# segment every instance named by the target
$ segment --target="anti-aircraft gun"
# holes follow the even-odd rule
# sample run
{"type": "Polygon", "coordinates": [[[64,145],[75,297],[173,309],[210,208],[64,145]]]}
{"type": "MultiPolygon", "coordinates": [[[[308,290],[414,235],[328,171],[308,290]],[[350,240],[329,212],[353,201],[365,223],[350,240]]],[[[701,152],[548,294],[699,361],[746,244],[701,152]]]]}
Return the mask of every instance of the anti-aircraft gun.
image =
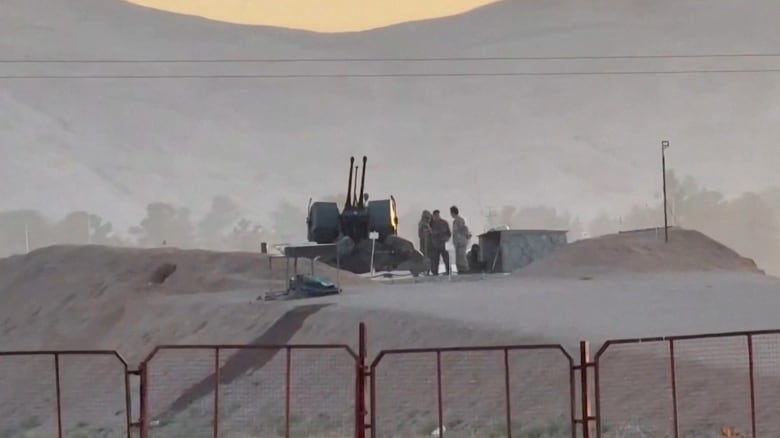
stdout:
{"type": "MultiPolygon", "coordinates": [[[[369,233],[376,232],[378,236],[374,250],[374,267],[376,271],[409,270],[414,276],[425,270],[423,255],[415,249],[411,242],[398,236],[398,219],[395,198],[372,200],[368,200],[365,191],[365,184],[367,157],[362,158],[362,169],[359,194],[357,188],[357,180],[359,168],[355,165],[355,159],[351,156],[346,199],[341,212],[336,202],[317,201],[309,204],[307,222],[307,240],[319,244],[336,244],[340,267],[355,273],[365,273],[370,271],[372,244],[369,233]]],[[[322,257],[321,261],[335,266],[336,260],[335,254],[333,258],[322,257]]]]}

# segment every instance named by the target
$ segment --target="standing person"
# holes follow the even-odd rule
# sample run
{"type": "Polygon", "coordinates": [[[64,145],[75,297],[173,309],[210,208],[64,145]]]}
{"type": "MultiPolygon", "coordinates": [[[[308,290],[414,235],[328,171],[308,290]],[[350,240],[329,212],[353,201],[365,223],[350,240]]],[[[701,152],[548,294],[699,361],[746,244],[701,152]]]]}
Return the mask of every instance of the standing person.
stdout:
{"type": "MultiPolygon", "coordinates": [[[[429,210],[423,210],[420,221],[418,222],[418,226],[419,248],[425,259],[425,260],[431,261],[431,240],[432,234],[431,223],[432,215],[429,210]]],[[[426,274],[430,274],[430,267],[426,273],[426,274]]]]}
{"type": "Polygon", "coordinates": [[[466,224],[464,219],[459,214],[459,209],[454,205],[450,207],[450,213],[453,219],[452,226],[453,245],[455,249],[455,256],[458,273],[465,273],[469,271],[469,267],[466,256],[466,249],[472,236],[472,235],[466,224]]]}
{"type": "Polygon", "coordinates": [[[445,266],[445,272],[448,276],[451,270],[449,254],[446,248],[446,244],[452,236],[448,222],[440,216],[440,210],[434,210],[431,222],[432,237],[431,238],[431,267],[433,275],[438,275],[439,260],[443,259],[445,266]]]}

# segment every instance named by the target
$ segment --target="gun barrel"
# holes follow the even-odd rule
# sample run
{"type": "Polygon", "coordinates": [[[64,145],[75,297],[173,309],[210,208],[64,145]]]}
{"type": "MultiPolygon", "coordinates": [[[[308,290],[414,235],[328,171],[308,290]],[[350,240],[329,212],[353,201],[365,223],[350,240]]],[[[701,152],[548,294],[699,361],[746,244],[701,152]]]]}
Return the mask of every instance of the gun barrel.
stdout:
{"type": "Polygon", "coordinates": [[[366,169],[367,157],[363,155],[363,165],[361,181],[360,196],[359,200],[358,201],[360,208],[364,208],[364,191],[365,181],[366,169]]]}
{"type": "Polygon", "coordinates": [[[358,202],[357,195],[357,190],[358,184],[357,179],[359,172],[359,166],[355,166],[355,181],[352,195],[353,197],[353,201],[352,205],[357,208],[359,204],[358,202]]]}
{"type": "MultiPolygon", "coordinates": [[[[348,182],[348,188],[346,193],[346,197],[345,208],[349,208],[352,204],[353,181],[354,157],[353,155],[350,159],[349,177],[348,182]]],[[[358,177],[355,175],[355,179],[358,177]]]]}

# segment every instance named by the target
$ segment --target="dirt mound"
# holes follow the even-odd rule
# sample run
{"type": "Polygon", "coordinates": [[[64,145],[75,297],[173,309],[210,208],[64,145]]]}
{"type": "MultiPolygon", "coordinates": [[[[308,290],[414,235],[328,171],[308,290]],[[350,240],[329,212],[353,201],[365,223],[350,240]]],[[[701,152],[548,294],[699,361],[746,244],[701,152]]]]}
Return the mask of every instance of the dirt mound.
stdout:
{"type": "Polygon", "coordinates": [[[679,272],[690,271],[733,271],[763,273],[752,260],[741,256],[735,251],[697,231],[674,228],[669,230],[669,243],[664,241],[663,229],[655,229],[624,232],[575,242],[516,272],[517,275],[568,276],[584,276],[594,274],[679,272]]]}
{"type": "MultiPolygon", "coordinates": [[[[118,327],[149,339],[133,342],[147,346],[157,334],[171,340],[200,329],[189,325],[195,319],[201,318],[207,322],[223,313],[236,312],[235,306],[221,305],[234,292],[238,291],[248,298],[239,298],[242,307],[247,302],[265,303],[255,300],[258,296],[282,289],[286,283],[285,259],[274,260],[270,270],[267,255],[256,253],[227,253],[169,248],[142,249],[95,246],[54,246],[0,260],[0,292],[6,312],[0,312],[0,337],[8,337],[7,346],[26,349],[49,346],[65,348],[79,348],[86,343],[95,345],[105,339],[111,350],[117,346],[110,332],[118,327]],[[195,294],[214,294],[204,300],[213,302],[214,307],[205,307],[196,303],[200,298],[195,294]],[[177,301],[191,296],[196,301],[177,301]]],[[[338,278],[345,287],[369,281],[349,273],[341,272],[338,278]]],[[[336,270],[321,264],[315,264],[315,273],[336,279],[336,270]]],[[[251,317],[262,310],[249,305],[245,314],[251,317]]],[[[308,262],[299,261],[300,272],[311,268],[308,262]]]]}
{"type": "MultiPolygon", "coordinates": [[[[287,274],[284,259],[276,259],[269,267],[269,256],[265,254],[241,252],[216,252],[200,250],[182,250],[174,248],[145,249],[90,246],[62,245],[43,248],[24,255],[11,257],[0,261],[0,291],[10,290],[68,288],[78,286],[91,289],[102,285],[113,289],[119,286],[136,290],[153,289],[169,293],[200,293],[230,290],[267,287],[270,282],[284,282],[287,274]]],[[[336,279],[336,270],[321,263],[314,263],[314,273],[336,279]]],[[[347,285],[363,281],[360,277],[343,271],[339,274],[339,280],[347,285]]],[[[299,260],[299,272],[310,272],[311,266],[309,261],[299,260]]]]}

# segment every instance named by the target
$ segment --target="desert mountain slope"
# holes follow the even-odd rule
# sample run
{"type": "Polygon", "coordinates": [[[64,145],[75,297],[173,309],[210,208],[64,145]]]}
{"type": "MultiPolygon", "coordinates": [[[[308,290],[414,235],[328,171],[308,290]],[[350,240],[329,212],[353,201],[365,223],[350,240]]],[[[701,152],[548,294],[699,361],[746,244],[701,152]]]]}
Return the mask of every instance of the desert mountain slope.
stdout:
{"type": "MultiPolygon", "coordinates": [[[[347,156],[368,154],[373,165],[368,176],[368,191],[375,197],[395,194],[401,206],[460,204],[477,227],[479,209],[492,205],[542,203],[587,216],[604,209],[612,211],[652,200],[658,186],[658,143],[661,137],[671,139],[670,166],[730,195],[763,187],[780,163],[775,144],[779,100],[777,74],[726,74],[722,75],[397,78],[36,80],[0,79],[0,100],[6,109],[0,128],[0,153],[13,160],[3,162],[0,181],[11,195],[0,200],[0,209],[31,207],[55,214],[81,208],[95,210],[122,228],[136,222],[148,201],[165,200],[203,211],[213,195],[226,193],[241,199],[260,220],[281,199],[304,206],[309,197],[343,191],[347,156]]],[[[146,9],[118,1],[3,0],[0,21],[0,59],[164,59],[614,55],[631,54],[780,52],[780,37],[771,18],[780,13],[780,4],[759,0],[748,8],[725,1],[598,2],[594,3],[505,1],[460,16],[404,24],[368,32],[326,35],[267,27],[233,25],[146,9]]],[[[688,60],[504,62],[209,64],[0,64],[1,75],[54,74],[253,74],[635,70],[776,67],[778,59],[722,58],[688,60]]]]}

